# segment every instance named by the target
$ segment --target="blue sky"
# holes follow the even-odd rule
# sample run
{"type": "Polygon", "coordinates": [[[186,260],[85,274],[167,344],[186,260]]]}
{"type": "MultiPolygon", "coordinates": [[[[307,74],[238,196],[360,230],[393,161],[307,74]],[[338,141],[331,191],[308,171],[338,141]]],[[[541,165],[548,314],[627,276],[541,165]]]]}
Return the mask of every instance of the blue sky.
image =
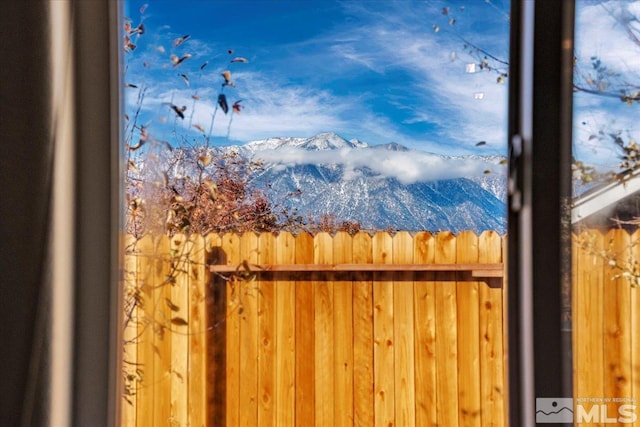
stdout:
{"type": "Polygon", "coordinates": [[[507,85],[497,82],[498,73],[478,70],[482,56],[462,39],[481,47],[502,60],[508,60],[509,5],[507,0],[473,1],[375,1],[285,0],[151,1],[125,1],[124,13],[134,28],[143,21],[146,33],[130,37],[137,49],[123,55],[126,82],[138,87],[125,89],[127,114],[133,119],[142,98],[137,124],[146,124],[153,137],[174,143],[203,141],[203,134],[208,136],[213,114],[212,141],[216,144],[238,144],[271,137],[309,137],[321,132],[333,131],[348,139],[357,138],[372,145],[395,142],[420,150],[442,154],[506,154],[507,85]],[[227,98],[229,106],[239,99],[243,108],[239,114],[225,114],[215,106],[221,90],[227,98]],[[221,72],[229,70],[236,87],[223,86],[221,72]],[[187,108],[181,121],[170,108],[168,102],[187,108]],[[173,68],[171,54],[192,56],[173,68]],[[172,40],[190,34],[189,40],[176,47],[172,40]],[[235,57],[247,58],[247,63],[229,63],[235,57]],[[188,76],[188,85],[180,74],[188,76]]]}
{"type": "Polygon", "coordinates": [[[640,41],[634,41],[640,34],[640,1],[604,1],[580,0],[577,4],[576,12],[575,51],[579,74],[583,75],[582,80],[575,79],[585,87],[585,79],[591,78],[597,82],[597,74],[592,65],[592,57],[597,57],[606,68],[606,74],[604,90],[615,96],[600,96],[578,91],[574,96],[574,156],[589,163],[599,165],[603,168],[615,168],[619,161],[620,152],[611,141],[610,133],[619,134],[626,141],[638,138],[640,127],[639,112],[640,104],[627,105],[614,95],[624,87],[635,87],[637,91],[640,84],[640,41]]]}

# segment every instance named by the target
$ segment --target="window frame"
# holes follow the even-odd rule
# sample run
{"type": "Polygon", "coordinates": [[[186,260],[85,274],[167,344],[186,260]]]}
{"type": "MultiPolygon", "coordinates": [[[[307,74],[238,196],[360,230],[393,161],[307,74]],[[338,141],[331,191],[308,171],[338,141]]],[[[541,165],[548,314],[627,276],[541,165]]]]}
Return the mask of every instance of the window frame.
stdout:
{"type": "MultiPolygon", "coordinates": [[[[510,151],[515,154],[517,138],[523,143],[509,173],[517,172],[521,206],[516,208],[515,193],[509,197],[509,340],[509,412],[511,425],[534,425],[534,397],[571,395],[571,333],[562,322],[563,308],[560,289],[567,273],[564,233],[568,211],[564,205],[570,197],[571,173],[572,76],[574,0],[555,2],[513,0],[512,7],[511,67],[509,125],[510,151]]],[[[73,418],[78,424],[103,418],[97,416],[103,412],[105,420],[114,420],[117,413],[117,350],[116,327],[118,295],[113,291],[117,276],[118,244],[119,157],[118,99],[119,75],[116,67],[119,49],[117,25],[120,4],[103,0],[94,2],[75,2],[75,27],[78,38],[78,99],[83,107],[78,116],[78,142],[93,139],[93,144],[78,144],[77,254],[78,278],[76,292],[76,344],[73,418]],[[110,355],[110,360],[102,359],[103,370],[96,370],[96,354],[110,355]],[[97,61],[95,45],[112,46],[97,61]],[[103,138],[95,138],[96,121],[101,118],[100,125],[105,131],[103,138]],[[80,167],[92,163],[97,157],[105,160],[100,167],[80,167]],[[97,269],[103,273],[104,280],[95,280],[97,269]],[[96,27],[105,13],[110,17],[96,27]],[[108,314],[103,301],[110,301],[108,314]],[[100,67],[106,60],[111,66],[100,67]],[[109,341],[99,339],[109,335],[109,341]],[[109,88],[96,83],[97,79],[109,88]]]]}
{"type": "MultiPolygon", "coordinates": [[[[521,206],[516,209],[513,193],[509,199],[509,319],[509,412],[511,425],[533,425],[535,397],[571,395],[571,334],[562,323],[563,305],[560,291],[566,272],[563,234],[568,212],[562,205],[570,198],[573,32],[574,0],[553,2],[513,0],[512,8],[511,52],[509,130],[512,154],[518,136],[522,142],[519,156],[511,162],[517,172],[521,206]]],[[[76,34],[93,35],[94,40],[84,36],[79,38],[77,75],[80,83],[78,99],[91,99],[97,110],[92,115],[83,100],[83,113],[92,120],[78,119],[78,142],[95,133],[95,119],[103,117],[102,125],[110,135],[78,150],[78,165],[89,165],[93,159],[102,157],[105,161],[101,168],[87,167],[78,171],[78,283],[95,283],[92,287],[78,286],[76,297],[76,355],[74,417],[79,423],[96,419],[97,413],[106,411],[106,420],[118,413],[115,395],[117,348],[114,331],[118,296],[112,292],[117,266],[105,265],[104,260],[118,261],[119,257],[117,197],[121,194],[118,183],[118,100],[119,74],[114,66],[120,49],[116,30],[120,3],[77,1],[76,34]],[[95,351],[100,346],[112,357],[101,373],[95,370],[95,351]],[[97,68],[95,44],[113,46],[99,59],[110,62],[110,67],[97,68]],[[110,349],[96,342],[97,329],[110,337],[110,349]],[[105,307],[95,303],[97,294],[110,301],[111,315],[104,314],[105,307]],[[93,281],[96,268],[100,268],[112,280],[93,281]],[[106,9],[109,16],[98,29],[94,25],[106,9]],[[95,78],[109,84],[110,90],[100,90],[95,78]],[[111,214],[96,222],[96,212],[100,210],[111,214]],[[114,391],[99,399],[96,389],[114,391]],[[107,245],[97,250],[96,236],[107,245]],[[105,227],[111,230],[110,235],[104,233],[105,227]],[[98,382],[103,387],[91,387],[98,382]]]]}
{"type": "Polygon", "coordinates": [[[122,85],[120,66],[121,45],[120,41],[121,1],[97,0],[87,1],[75,0],[71,2],[75,46],[76,136],[76,232],[75,257],[76,261],[73,378],[72,421],[73,425],[95,425],[103,421],[105,426],[118,425],[121,386],[120,363],[121,346],[120,331],[120,268],[122,256],[120,237],[122,190],[120,180],[122,169],[121,137],[122,85]]]}
{"type": "Polygon", "coordinates": [[[535,398],[572,396],[571,326],[567,321],[561,286],[571,278],[570,232],[571,164],[573,85],[573,35],[575,0],[562,0],[557,2],[517,0],[513,2],[511,47],[509,139],[511,159],[508,228],[508,321],[509,419],[511,425],[535,426],[535,398]]]}

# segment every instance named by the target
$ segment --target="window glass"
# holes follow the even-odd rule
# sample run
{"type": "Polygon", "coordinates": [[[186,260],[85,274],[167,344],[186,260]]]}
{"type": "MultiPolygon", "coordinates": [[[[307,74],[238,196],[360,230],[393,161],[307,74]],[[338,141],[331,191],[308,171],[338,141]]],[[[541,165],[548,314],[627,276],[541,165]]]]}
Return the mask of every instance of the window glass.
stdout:
{"type": "Polygon", "coordinates": [[[639,281],[637,242],[639,235],[637,231],[639,211],[637,178],[638,162],[638,114],[640,58],[640,1],[578,1],[576,5],[573,147],[573,276],[571,285],[573,334],[574,398],[576,422],[609,422],[613,419],[623,423],[637,420],[638,376],[640,361],[638,334],[639,307],[636,287],[639,281]]]}
{"type": "Polygon", "coordinates": [[[123,54],[125,183],[124,344],[125,402],[122,413],[123,425],[150,425],[168,420],[178,425],[225,420],[227,425],[276,425],[409,424],[425,425],[504,420],[506,412],[503,305],[506,219],[507,112],[510,4],[505,0],[479,2],[281,1],[129,1],[124,2],[123,54]]]}

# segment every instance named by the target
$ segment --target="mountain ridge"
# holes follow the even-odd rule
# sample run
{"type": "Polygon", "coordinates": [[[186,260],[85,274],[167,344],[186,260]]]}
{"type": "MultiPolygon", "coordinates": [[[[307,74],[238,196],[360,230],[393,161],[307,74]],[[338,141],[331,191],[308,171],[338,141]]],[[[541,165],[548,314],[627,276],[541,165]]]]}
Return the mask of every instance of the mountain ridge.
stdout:
{"type": "Polygon", "coordinates": [[[327,214],[333,215],[340,221],[357,221],[366,229],[400,229],[410,231],[447,231],[458,232],[468,230],[479,232],[491,230],[504,234],[506,230],[506,177],[498,171],[489,173],[478,166],[499,168],[503,157],[474,155],[462,156],[443,156],[411,149],[393,142],[379,145],[372,145],[356,139],[348,140],[332,132],[325,132],[309,138],[293,137],[267,138],[232,147],[226,147],[221,150],[235,150],[248,159],[264,161],[263,168],[256,178],[256,185],[263,189],[271,200],[296,211],[303,216],[317,217],[327,214]],[[441,179],[418,179],[426,168],[440,169],[449,174],[453,164],[460,169],[460,175],[441,179]],[[421,156],[425,157],[424,163],[411,163],[421,156]],[[462,175],[468,170],[468,176],[462,175]]]}

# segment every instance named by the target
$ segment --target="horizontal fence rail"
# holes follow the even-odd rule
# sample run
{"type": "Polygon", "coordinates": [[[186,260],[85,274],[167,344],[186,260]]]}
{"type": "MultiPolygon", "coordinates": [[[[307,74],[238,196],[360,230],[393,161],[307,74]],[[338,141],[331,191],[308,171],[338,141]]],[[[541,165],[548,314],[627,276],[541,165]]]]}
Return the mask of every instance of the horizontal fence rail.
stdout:
{"type": "Polygon", "coordinates": [[[207,426],[464,426],[506,425],[506,378],[504,238],[495,232],[473,233],[376,233],[298,234],[282,233],[211,234],[206,236],[148,237],[128,240],[124,268],[124,290],[134,303],[125,304],[124,353],[128,390],[122,416],[124,426],[174,425],[207,426]]]}
{"type": "Polygon", "coordinates": [[[275,265],[271,264],[267,265],[242,265],[238,266],[228,265],[212,265],[208,267],[211,272],[250,272],[258,273],[269,272],[342,272],[420,272],[424,271],[441,272],[470,272],[473,277],[503,277],[504,273],[504,267],[502,263],[482,264],[399,264],[387,265],[365,264],[352,264],[289,264],[275,265]]]}

